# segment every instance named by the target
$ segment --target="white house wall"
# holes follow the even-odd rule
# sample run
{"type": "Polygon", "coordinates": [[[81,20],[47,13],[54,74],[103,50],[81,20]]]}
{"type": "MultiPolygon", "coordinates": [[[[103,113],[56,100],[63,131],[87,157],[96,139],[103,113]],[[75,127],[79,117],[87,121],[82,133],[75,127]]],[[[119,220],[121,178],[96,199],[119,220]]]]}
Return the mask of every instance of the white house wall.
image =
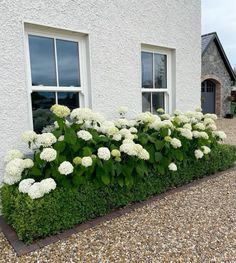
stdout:
{"type": "Polygon", "coordinates": [[[61,0],[41,1],[33,1],[29,0],[19,1],[6,0],[1,2],[0,9],[0,82],[1,96],[0,111],[1,117],[0,158],[1,162],[0,171],[3,167],[2,160],[6,151],[13,148],[25,149],[20,140],[20,134],[25,130],[30,129],[30,117],[27,96],[27,87],[26,66],[24,44],[24,21],[39,24],[66,29],[79,32],[88,32],[89,41],[91,94],[92,109],[103,113],[109,118],[115,117],[116,108],[121,105],[127,105],[132,111],[141,112],[141,62],[140,58],[141,44],[146,44],[173,49],[174,59],[173,65],[175,69],[173,76],[174,86],[176,95],[173,107],[182,110],[189,110],[200,104],[200,61],[201,57],[200,50],[200,0],[119,0],[92,0],[70,1],[61,0]]]}

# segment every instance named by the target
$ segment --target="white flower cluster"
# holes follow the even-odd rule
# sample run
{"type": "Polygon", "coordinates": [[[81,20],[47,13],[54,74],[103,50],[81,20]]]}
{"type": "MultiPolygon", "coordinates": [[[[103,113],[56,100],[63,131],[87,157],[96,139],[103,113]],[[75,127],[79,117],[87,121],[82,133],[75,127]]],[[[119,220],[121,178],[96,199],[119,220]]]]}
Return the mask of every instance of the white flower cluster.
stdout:
{"type": "Polygon", "coordinates": [[[63,161],[65,162],[62,162],[58,168],[59,173],[63,175],[68,175],[72,173],[73,173],[74,168],[72,164],[68,161],[63,161]]]}
{"type": "Polygon", "coordinates": [[[90,122],[92,126],[92,123],[101,123],[105,120],[103,116],[100,114],[92,111],[91,109],[87,108],[79,108],[72,110],[72,111],[70,115],[71,119],[76,121],[78,124],[82,124],[86,121],[90,122]]]}
{"type": "Polygon", "coordinates": [[[5,157],[4,160],[6,164],[3,178],[3,182],[9,185],[12,185],[20,181],[22,176],[23,171],[26,169],[32,168],[34,164],[34,162],[30,159],[21,159],[25,157],[24,156],[20,151],[16,150],[12,150],[8,152],[5,157]]]}
{"type": "Polygon", "coordinates": [[[182,145],[181,141],[180,140],[176,138],[172,138],[170,141],[170,143],[172,146],[172,147],[176,149],[181,147],[182,145]]]}
{"type": "Polygon", "coordinates": [[[43,180],[39,182],[35,182],[35,180],[30,178],[22,180],[19,184],[19,191],[23,193],[27,193],[31,199],[37,199],[43,197],[44,195],[49,193],[56,188],[56,182],[51,178],[43,179],[43,180]]]}
{"type": "Polygon", "coordinates": [[[81,130],[77,132],[78,139],[79,138],[80,138],[85,141],[88,141],[92,139],[92,136],[90,132],[83,130],[81,130]]]}
{"type": "Polygon", "coordinates": [[[89,156],[85,156],[87,157],[82,157],[81,161],[81,165],[85,167],[93,166],[92,165],[93,162],[91,157],[89,156]]]}
{"type": "Polygon", "coordinates": [[[56,104],[51,107],[51,111],[57,116],[61,118],[64,118],[70,115],[70,110],[67,106],[56,104]]]}
{"type": "Polygon", "coordinates": [[[55,160],[57,156],[57,151],[51,148],[44,148],[40,154],[40,159],[41,159],[47,162],[51,162],[55,160]]]}
{"type": "Polygon", "coordinates": [[[15,158],[20,158],[20,159],[24,158],[24,154],[18,150],[16,149],[8,151],[4,158],[4,162],[7,163],[11,161],[12,160],[17,159],[15,158]]]}
{"type": "Polygon", "coordinates": [[[175,163],[171,162],[173,163],[170,163],[168,167],[170,171],[177,171],[177,167],[175,163]]]}
{"type": "Polygon", "coordinates": [[[55,136],[51,133],[42,133],[44,134],[39,134],[37,137],[36,142],[38,146],[46,147],[50,147],[51,146],[55,143],[57,142],[57,140],[55,136]]]}
{"type": "Polygon", "coordinates": [[[133,141],[129,139],[125,139],[120,147],[120,152],[123,152],[127,154],[127,155],[139,157],[137,158],[144,160],[148,160],[150,157],[148,151],[142,147],[142,145],[134,143],[133,141]]]}
{"type": "Polygon", "coordinates": [[[110,150],[106,147],[102,147],[98,148],[97,156],[101,159],[107,161],[105,160],[109,160],[111,156],[110,150]]]}
{"type": "Polygon", "coordinates": [[[22,140],[27,143],[31,143],[35,141],[37,139],[37,135],[34,131],[28,130],[30,131],[24,131],[26,132],[22,133],[22,140]]]}

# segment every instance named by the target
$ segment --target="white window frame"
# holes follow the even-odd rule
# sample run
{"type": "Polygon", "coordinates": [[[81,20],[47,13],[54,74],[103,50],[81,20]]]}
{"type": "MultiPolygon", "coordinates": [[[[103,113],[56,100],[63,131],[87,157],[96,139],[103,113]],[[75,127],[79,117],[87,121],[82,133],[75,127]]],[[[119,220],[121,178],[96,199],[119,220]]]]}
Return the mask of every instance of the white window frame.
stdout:
{"type": "Polygon", "coordinates": [[[88,66],[87,49],[86,36],[85,34],[75,33],[68,30],[64,30],[43,26],[33,25],[31,26],[25,25],[24,29],[25,41],[25,54],[27,75],[28,97],[28,105],[29,109],[30,125],[33,130],[33,119],[32,104],[31,93],[35,91],[42,92],[55,92],[55,98],[56,104],[58,101],[57,92],[78,92],[79,100],[79,107],[89,107],[90,105],[89,101],[88,82],[88,66]],[[42,86],[44,85],[34,86],[32,84],[32,80],[30,59],[29,40],[29,35],[31,35],[52,38],[54,39],[54,47],[56,67],[56,74],[57,86],[42,86]],[[80,85],[79,87],[67,86],[59,86],[57,62],[56,39],[78,42],[79,63],[80,85]]]}
{"type": "MultiPolygon", "coordinates": [[[[142,85],[142,58],[141,61],[141,95],[142,97],[142,93],[160,93],[164,92],[164,105],[165,109],[164,109],[166,113],[171,113],[172,111],[172,51],[169,49],[165,48],[149,47],[145,46],[144,48],[142,45],[141,52],[146,52],[154,54],[152,55],[157,54],[166,55],[167,63],[167,89],[155,88],[155,82],[154,77],[155,79],[154,66],[154,58],[153,61],[153,88],[143,88],[142,85]]],[[[152,95],[151,97],[151,102],[150,100],[151,106],[151,113],[153,113],[152,99],[152,95]]]]}

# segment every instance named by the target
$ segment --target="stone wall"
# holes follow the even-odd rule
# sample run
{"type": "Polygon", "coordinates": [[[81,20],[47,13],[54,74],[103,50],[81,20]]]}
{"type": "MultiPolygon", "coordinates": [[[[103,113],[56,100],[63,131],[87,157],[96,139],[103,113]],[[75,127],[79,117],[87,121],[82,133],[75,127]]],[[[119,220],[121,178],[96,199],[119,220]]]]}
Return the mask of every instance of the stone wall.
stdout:
{"type": "Polygon", "coordinates": [[[205,53],[202,58],[202,81],[206,80],[207,79],[211,79],[215,82],[216,86],[216,113],[221,116],[223,116],[230,111],[230,104],[227,100],[227,98],[231,93],[231,78],[219,52],[215,42],[212,42],[205,53]]]}

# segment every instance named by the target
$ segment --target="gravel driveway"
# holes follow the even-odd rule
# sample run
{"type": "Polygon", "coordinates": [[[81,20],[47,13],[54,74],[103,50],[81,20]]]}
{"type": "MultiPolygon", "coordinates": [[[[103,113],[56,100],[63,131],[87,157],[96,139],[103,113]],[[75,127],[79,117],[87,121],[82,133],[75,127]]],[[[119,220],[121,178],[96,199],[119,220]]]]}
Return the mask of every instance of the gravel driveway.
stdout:
{"type": "MultiPolygon", "coordinates": [[[[68,262],[133,262],[137,263],[146,262],[232,262],[236,262],[236,171],[232,169],[215,177],[184,190],[170,195],[161,200],[152,203],[114,220],[103,223],[91,229],[86,230],[62,241],[50,245],[40,250],[27,255],[17,258],[4,236],[0,232],[0,263],[15,262],[49,262],[53,263],[68,262]]],[[[234,131],[236,124],[236,120],[218,120],[218,124],[219,128],[224,130],[230,138],[225,141],[236,145],[236,135],[234,131]]]]}

